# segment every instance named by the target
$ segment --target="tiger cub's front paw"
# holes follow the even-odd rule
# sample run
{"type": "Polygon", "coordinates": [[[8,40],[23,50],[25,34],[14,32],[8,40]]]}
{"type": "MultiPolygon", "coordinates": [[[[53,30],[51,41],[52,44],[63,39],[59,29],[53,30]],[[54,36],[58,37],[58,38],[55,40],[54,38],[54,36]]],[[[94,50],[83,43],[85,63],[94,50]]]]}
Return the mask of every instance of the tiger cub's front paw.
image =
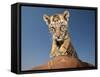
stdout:
{"type": "Polygon", "coordinates": [[[54,53],[50,53],[50,58],[52,58],[56,56],[56,54],[54,53]]]}

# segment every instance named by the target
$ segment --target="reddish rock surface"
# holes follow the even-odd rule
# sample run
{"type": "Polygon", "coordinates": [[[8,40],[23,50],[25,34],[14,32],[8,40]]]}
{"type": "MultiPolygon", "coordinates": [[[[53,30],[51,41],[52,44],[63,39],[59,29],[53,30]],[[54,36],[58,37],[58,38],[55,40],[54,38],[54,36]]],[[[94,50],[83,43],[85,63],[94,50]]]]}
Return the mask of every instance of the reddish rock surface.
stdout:
{"type": "Polygon", "coordinates": [[[58,56],[54,58],[53,58],[45,64],[35,67],[32,68],[32,70],[37,70],[50,69],[54,69],[67,68],[72,68],[85,67],[92,67],[94,66],[88,63],[84,62],[83,62],[80,60],[76,58],[64,56],[58,56]]]}

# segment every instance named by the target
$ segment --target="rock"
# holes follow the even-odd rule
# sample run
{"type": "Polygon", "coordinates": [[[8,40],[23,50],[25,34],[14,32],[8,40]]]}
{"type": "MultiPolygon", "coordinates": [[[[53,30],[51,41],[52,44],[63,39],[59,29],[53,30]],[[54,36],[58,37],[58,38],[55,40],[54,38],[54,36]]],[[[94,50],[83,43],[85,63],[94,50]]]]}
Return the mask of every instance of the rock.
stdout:
{"type": "Polygon", "coordinates": [[[72,68],[85,67],[95,67],[93,65],[82,61],[77,58],[64,56],[58,56],[54,58],[53,58],[45,64],[35,67],[32,68],[32,70],[38,70],[51,69],[55,69],[68,68],[72,68]]]}

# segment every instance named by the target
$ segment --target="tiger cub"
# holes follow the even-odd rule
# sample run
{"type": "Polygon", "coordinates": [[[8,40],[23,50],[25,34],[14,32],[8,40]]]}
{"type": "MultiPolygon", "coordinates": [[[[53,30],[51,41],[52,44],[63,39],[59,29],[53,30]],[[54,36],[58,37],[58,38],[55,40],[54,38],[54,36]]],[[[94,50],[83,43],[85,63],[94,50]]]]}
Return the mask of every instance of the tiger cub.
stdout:
{"type": "Polygon", "coordinates": [[[63,55],[75,57],[77,57],[76,51],[75,50],[73,46],[72,45],[70,36],[68,30],[68,25],[69,17],[69,13],[67,10],[65,11],[61,14],[62,13],[58,14],[57,14],[49,16],[45,14],[43,16],[44,21],[45,21],[48,26],[49,30],[52,35],[52,46],[51,50],[50,57],[55,57],[61,55],[59,56],[63,55]]]}

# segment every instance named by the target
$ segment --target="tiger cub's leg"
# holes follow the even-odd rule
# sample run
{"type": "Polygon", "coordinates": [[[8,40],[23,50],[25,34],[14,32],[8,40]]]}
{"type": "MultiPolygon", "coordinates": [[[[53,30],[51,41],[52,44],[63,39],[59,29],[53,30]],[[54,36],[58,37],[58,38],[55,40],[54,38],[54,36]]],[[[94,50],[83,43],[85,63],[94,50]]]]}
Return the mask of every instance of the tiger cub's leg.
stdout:
{"type": "Polygon", "coordinates": [[[50,52],[50,57],[54,57],[57,56],[58,46],[57,48],[56,42],[57,41],[53,40],[52,45],[51,54],[50,52]]]}
{"type": "Polygon", "coordinates": [[[59,50],[59,51],[61,54],[62,55],[67,55],[67,52],[70,41],[70,39],[66,39],[65,41],[64,39],[64,42],[61,46],[59,50]]]}

